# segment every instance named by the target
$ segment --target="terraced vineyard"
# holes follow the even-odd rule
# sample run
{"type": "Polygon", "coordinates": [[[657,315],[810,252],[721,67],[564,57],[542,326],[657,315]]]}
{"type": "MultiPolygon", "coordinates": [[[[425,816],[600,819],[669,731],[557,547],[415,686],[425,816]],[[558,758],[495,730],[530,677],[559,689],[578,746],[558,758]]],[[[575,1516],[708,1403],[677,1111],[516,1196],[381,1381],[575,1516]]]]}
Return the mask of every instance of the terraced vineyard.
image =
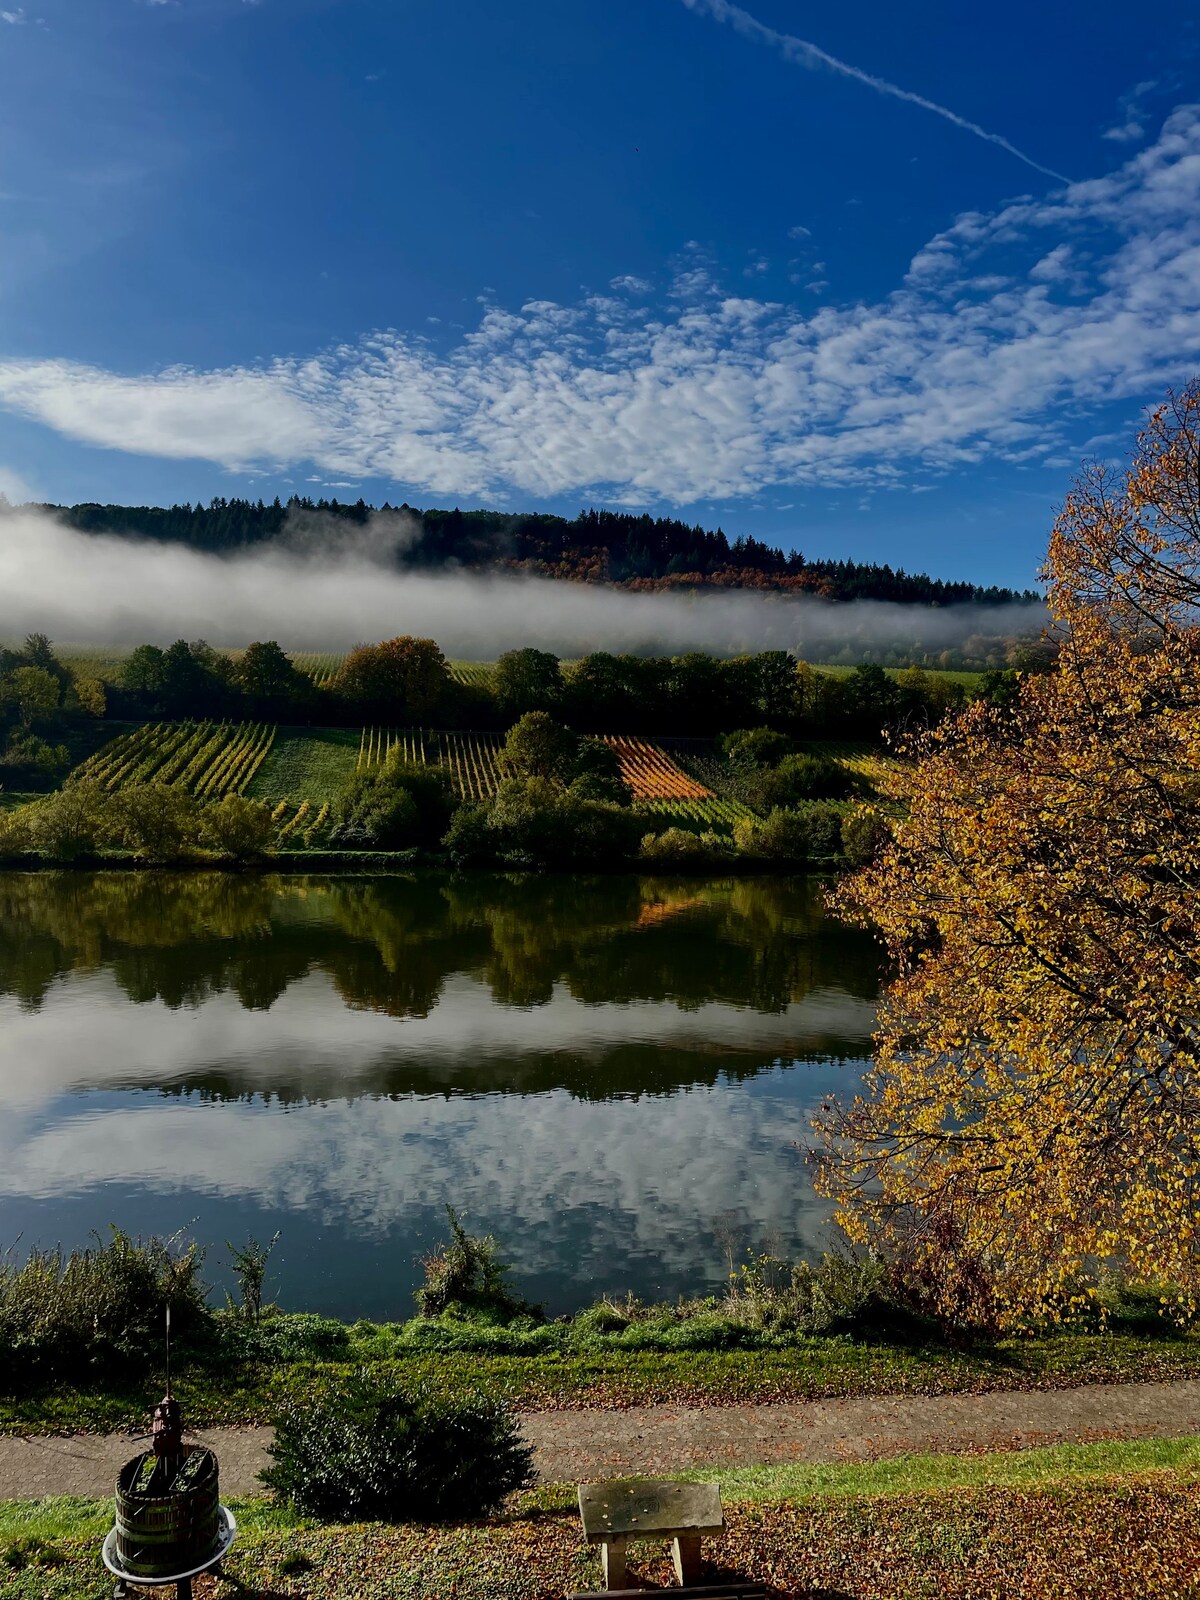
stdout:
{"type": "Polygon", "coordinates": [[[128,785],[153,781],[180,785],[199,798],[218,799],[230,793],[244,793],[269,752],[276,733],[273,725],[262,723],[216,723],[202,722],[146,724],[109,742],[72,772],[68,782],[97,782],[109,793],[128,785]]]}
{"type": "MultiPolygon", "coordinates": [[[[318,688],[329,686],[345,659],[346,652],[300,652],[292,652],[291,659],[297,670],[309,676],[318,688]]],[[[473,661],[449,660],[447,664],[451,678],[461,684],[479,687],[489,687],[492,677],[492,663],[473,661]]]]}
{"type": "Polygon", "coordinates": [[[311,678],[315,686],[319,688],[328,685],[336,675],[345,657],[345,653],[329,652],[295,652],[291,658],[294,667],[311,678]]]}
{"type": "MultiPolygon", "coordinates": [[[[502,733],[375,727],[277,730],[266,723],[193,723],[143,725],[120,735],[77,768],[68,781],[95,780],[112,792],[127,784],[152,780],[181,784],[202,799],[240,792],[271,806],[278,846],[291,849],[335,846],[338,841],[333,811],[338,793],[353,773],[370,771],[395,751],[414,764],[445,767],[460,798],[478,802],[494,797],[505,775],[502,733]]],[[[646,817],[648,827],[677,826],[697,833],[711,830],[731,835],[737,821],[756,814],[734,795],[716,793],[701,778],[710,763],[698,761],[692,774],[681,763],[693,764],[683,741],[675,753],[660,742],[613,734],[602,739],[615,754],[636,806],[646,817]]],[[[864,776],[883,794],[896,764],[864,744],[813,743],[805,748],[828,754],[864,776]]]]}
{"type": "Polygon", "coordinates": [[[457,682],[467,685],[486,688],[491,685],[493,670],[492,664],[474,661],[449,660],[448,665],[451,677],[457,682]]]}
{"type": "Polygon", "coordinates": [[[414,765],[436,764],[436,754],[430,759],[427,747],[427,738],[436,740],[437,735],[426,736],[421,730],[366,727],[361,732],[356,770],[363,771],[383,762],[398,746],[402,752],[400,759],[414,765]]]}
{"type": "Polygon", "coordinates": [[[638,811],[648,812],[668,820],[670,825],[694,833],[714,832],[732,835],[734,826],[740,819],[753,819],[756,814],[747,806],[736,800],[721,799],[714,796],[706,799],[656,799],[635,801],[638,811]]]}
{"type": "Polygon", "coordinates": [[[497,733],[364,728],[361,737],[358,764],[360,772],[382,762],[397,746],[403,750],[403,759],[416,765],[443,765],[448,769],[456,792],[461,798],[479,801],[488,799],[495,794],[506,772],[500,757],[505,737],[497,733]]]}
{"type": "Polygon", "coordinates": [[[685,772],[661,746],[640,739],[617,736],[604,736],[603,741],[617,756],[622,778],[629,787],[636,802],[651,800],[710,800],[714,798],[711,790],[685,772]]]}

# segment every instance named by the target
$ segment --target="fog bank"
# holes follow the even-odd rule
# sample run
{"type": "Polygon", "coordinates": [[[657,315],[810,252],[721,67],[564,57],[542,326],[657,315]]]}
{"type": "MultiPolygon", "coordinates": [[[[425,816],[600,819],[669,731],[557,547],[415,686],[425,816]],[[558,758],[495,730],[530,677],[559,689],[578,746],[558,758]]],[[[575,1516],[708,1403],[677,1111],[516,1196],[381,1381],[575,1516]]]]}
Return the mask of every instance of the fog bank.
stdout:
{"type": "Polygon", "coordinates": [[[747,590],[645,594],[525,576],[397,571],[387,557],[406,537],[401,527],[371,528],[366,536],[344,539],[340,522],[326,539],[307,526],[296,539],[223,558],[174,546],[77,532],[50,516],[24,508],[0,513],[0,639],[38,630],[54,638],[107,644],[166,643],[183,636],[229,647],[273,637],[292,649],[333,650],[402,633],[433,637],[449,656],[490,660],[505,649],[530,645],[570,657],[595,649],[655,654],[702,650],[722,655],[780,647],[817,660],[846,646],[861,654],[903,651],[917,654],[962,646],[971,636],[1038,634],[1047,620],[1042,605],[932,608],[873,601],[838,603],[747,590]]]}

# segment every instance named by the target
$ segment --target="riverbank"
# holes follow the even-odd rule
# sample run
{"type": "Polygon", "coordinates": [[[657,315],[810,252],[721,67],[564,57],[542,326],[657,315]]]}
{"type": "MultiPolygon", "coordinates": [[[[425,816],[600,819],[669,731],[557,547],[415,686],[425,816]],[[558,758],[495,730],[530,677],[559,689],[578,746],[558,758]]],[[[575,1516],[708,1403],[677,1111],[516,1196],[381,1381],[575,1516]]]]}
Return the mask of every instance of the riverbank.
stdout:
{"type": "MultiPolygon", "coordinates": [[[[823,1595],[829,1600],[895,1600],[896,1595],[985,1600],[1125,1600],[1133,1592],[1149,1600],[1176,1600],[1195,1591],[1195,1529],[1200,1510],[1200,1447],[1194,1438],[1171,1441],[1119,1442],[972,1457],[918,1456],[884,1466],[784,1467],[694,1473],[721,1481],[727,1529],[705,1544],[710,1580],[733,1574],[766,1583],[773,1600],[823,1595]]],[[[565,1594],[600,1587],[599,1559],[582,1541],[572,1485],[549,1485],[516,1497],[504,1513],[488,1521],[437,1526],[315,1525],[262,1497],[233,1501],[240,1539],[226,1565],[227,1578],[249,1595],[342,1600],[378,1593],[412,1600],[561,1600],[565,1594]]],[[[111,1500],[58,1499],[0,1505],[0,1597],[11,1600],[92,1600],[105,1584],[97,1547],[111,1524],[111,1500]]],[[[632,1581],[670,1583],[666,1550],[648,1543],[632,1550],[632,1581]]],[[[220,1593],[214,1580],[198,1581],[197,1600],[220,1593]]]]}
{"type": "MultiPolygon", "coordinates": [[[[336,1324],[322,1319],[280,1316],[255,1352],[223,1338],[178,1356],[173,1386],[193,1427],[268,1423],[281,1403],[360,1365],[403,1382],[485,1392],[529,1413],[665,1405],[696,1407],[789,1403],[846,1397],[973,1394],[1074,1389],[1086,1385],[1200,1379],[1200,1336],[1169,1330],[1052,1334],[983,1341],[961,1350],[933,1338],[831,1335],[756,1340],[747,1333],[736,1348],[712,1348],[713,1329],[679,1327],[676,1349],[638,1333],[642,1346],[619,1335],[597,1337],[587,1349],[570,1349],[566,1324],[548,1325],[559,1341],[514,1352],[522,1336],[503,1329],[456,1332],[436,1322],[406,1333],[414,1325],[336,1324]]],[[[71,1382],[58,1372],[42,1384],[0,1398],[0,1435],[112,1431],[141,1428],[162,1387],[157,1371],[71,1382]]]]}

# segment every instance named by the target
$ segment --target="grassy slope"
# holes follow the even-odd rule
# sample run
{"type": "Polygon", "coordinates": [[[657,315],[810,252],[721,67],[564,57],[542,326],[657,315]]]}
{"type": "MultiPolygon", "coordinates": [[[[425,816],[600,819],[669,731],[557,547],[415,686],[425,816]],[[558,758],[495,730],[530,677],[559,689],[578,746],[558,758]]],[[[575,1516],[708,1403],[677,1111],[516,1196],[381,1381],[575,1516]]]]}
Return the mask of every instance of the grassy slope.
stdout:
{"type": "Polygon", "coordinates": [[[361,735],[359,728],[279,728],[271,749],[246,791],[251,798],[273,801],[288,799],[294,802],[305,800],[318,803],[333,799],[355,769],[361,735]]]}
{"type": "MultiPolygon", "coordinates": [[[[856,1600],[924,1596],[1114,1600],[1132,1595],[1178,1600],[1197,1595],[1195,1522],[1200,1500],[1200,1440],[1186,1439],[1063,1447],[973,1458],[928,1456],[864,1465],[770,1468],[690,1474],[721,1481],[727,1532],[704,1546],[716,1569],[768,1580],[777,1595],[833,1594],[856,1600]]],[[[241,1536],[227,1567],[228,1577],[248,1595],[450,1597],[460,1600],[557,1600],[574,1589],[599,1587],[598,1560],[581,1542],[572,1486],[546,1486],[516,1498],[499,1518],[461,1525],[320,1527],[260,1498],[234,1503],[241,1536]]],[[[111,1522],[111,1502],[60,1498],[41,1502],[0,1504],[0,1596],[14,1600],[81,1600],[107,1592],[95,1551],[111,1522]]],[[[665,1550],[650,1543],[633,1547],[631,1563],[640,1578],[667,1582],[665,1550]]]]}

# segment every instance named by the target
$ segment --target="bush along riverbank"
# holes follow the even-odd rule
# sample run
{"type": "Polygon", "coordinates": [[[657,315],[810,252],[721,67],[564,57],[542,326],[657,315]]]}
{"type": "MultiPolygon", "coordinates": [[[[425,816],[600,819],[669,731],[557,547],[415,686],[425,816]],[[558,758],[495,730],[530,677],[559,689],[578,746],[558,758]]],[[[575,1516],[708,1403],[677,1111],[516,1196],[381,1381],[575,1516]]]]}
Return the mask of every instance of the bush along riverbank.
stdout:
{"type": "Polygon", "coordinates": [[[273,1420],[282,1406],[368,1366],[379,1380],[474,1395],[532,1410],[666,1403],[706,1405],[862,1394],[986,1391],[1200,1376],[1200,1338],[1161,1319],[1157,1295],[1112,1288],[1072,1325],[1007,1334],[940,1326],[920,1313],[913,1294],[882,1263],[833,1254],[810,1266],[751,1259],[722,1295],[664,1305],[606,1299],[568,1318],[549,1321],[510,1290],[493,1241],[473,1239],[454,1221],[449,1243],[428,1259],[416,1316],[402,1322],[347,1322],[279,1311],[263,1301],[270,1252],[252,1244],[235,1254],[241,1295],[219,1310],[210,1305],[197,1251],[119,1234],[83,1253],[33,1253],[19,1264],[10,1253],[0,1266],[0,1432],[99,1430],[140,1425],[161,1391],[163,1309],[172,1306],[178,1394],[193,1425],[273,1420]]]}

